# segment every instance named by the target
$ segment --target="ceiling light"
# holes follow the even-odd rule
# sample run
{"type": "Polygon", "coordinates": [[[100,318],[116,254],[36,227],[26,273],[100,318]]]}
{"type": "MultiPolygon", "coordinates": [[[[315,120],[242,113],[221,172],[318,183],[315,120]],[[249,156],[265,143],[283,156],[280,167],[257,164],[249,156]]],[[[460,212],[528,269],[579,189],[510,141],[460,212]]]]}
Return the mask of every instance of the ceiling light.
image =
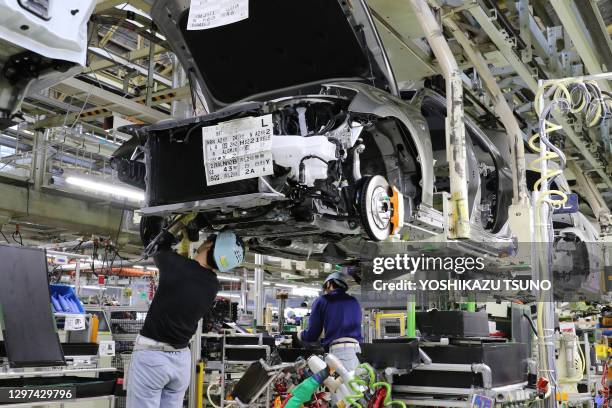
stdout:
{"type": "Polygon", "coordinates": [[[284,284],[278,283],[273,284],[278,287],[289,288],[296,288],[296,285],[284,284]]]}
{"type": "Polygon", "coordinates": [[[120,197],[135,201],[144,201],[145,196],[144,192],[114,185],[95,181],[83,178],[71,176],[68,176],[65,181],[68,184],[80,187],[86,190],[103,193],[120,197]]]}
{"type": "Polygon", "coordinates": [[[229,276],[224,276],[218,275],[218,280],[223,281],[231,281],[236,282],[240,281],[240,278],[229,276]]]}
{"type": "MultiPolygon", "coordinates": [[[[267,281],[265,281],[263,282],[264,286],[268,286],[271,285],[271,282],[267,281]]],[[[255,282],[254,280],[247,280],[247,283],[252,284],[256,283],[255,282]]]]}
{"type": "Polygon", "coordinates": [[[228,292],[221,291],[217,293],[217,296],[221,297],[234,298],[238,298],[241,296],[239,295],[228,292]]]}

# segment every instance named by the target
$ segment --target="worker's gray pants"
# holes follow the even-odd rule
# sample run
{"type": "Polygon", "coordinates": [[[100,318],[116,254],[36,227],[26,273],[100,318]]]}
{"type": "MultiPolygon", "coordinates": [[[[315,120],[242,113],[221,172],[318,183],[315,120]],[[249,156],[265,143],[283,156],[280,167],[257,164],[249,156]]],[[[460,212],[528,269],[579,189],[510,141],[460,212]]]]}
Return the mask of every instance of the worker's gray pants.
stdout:
{"type": "Polygon", "coordinates": [[[129,368],[127,386],[127,408],[183,408],[183,399],[190,382],[191,356],[189,349],[175,352],[169,352],[153,350],[138,350],[133,353],[129,368]]]}
{"type": "Polygon", "coordinates": [[[333,344],[330,349],[330,353],[337,357],[344,366],[348,371],[354,371],[360,363],[358,359],[357,354],[361,352],[359,345],[356,344],[355,346],[347,347],[334,347],[333,344]]]}

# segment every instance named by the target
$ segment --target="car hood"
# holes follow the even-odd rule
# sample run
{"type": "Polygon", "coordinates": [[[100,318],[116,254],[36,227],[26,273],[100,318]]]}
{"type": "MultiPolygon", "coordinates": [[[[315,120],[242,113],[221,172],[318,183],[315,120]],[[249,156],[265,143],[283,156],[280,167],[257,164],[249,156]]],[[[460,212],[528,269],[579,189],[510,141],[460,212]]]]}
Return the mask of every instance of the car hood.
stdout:
{"type": "Polygon", "coordinates": [[[352,80],[368,82],[397,96],[397,87],[391,66],[364,0],[248,0],[248,18],[222,26],[200,30],[187,30],[190,0],[156,0],[151,9],[151,15],[158,28],[165,36],[188,74],[190,82],[197,82],[204,96],[208,111],[214,111],[240,100],[258,100],[275,95],[305,92],[305,88],[333,80],[352,80]]]}

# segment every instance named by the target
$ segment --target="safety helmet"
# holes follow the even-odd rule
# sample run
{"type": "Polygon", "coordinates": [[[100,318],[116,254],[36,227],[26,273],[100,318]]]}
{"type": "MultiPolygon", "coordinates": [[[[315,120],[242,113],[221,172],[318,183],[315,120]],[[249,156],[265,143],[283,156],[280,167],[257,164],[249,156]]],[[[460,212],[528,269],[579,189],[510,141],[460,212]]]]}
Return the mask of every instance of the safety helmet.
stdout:
{"type": "Polygon", "coordinates": [[[348,285],[344,279],[344,275],[342,273],[338,272],[334,272],[329,275],[328,275],[323,284],[323,288],[330,281],[332,281],[336,286],[345,291],[348,290],[348,285]]]}
{"type": "Polygon", "coordinates": [[[244,259],[245,249],[244,242],[235,233],[223,231],[219,233],[216,237],[213,250],[213,257],[218,270],[221,272],[226,272],[240,265],[244,259]]]}

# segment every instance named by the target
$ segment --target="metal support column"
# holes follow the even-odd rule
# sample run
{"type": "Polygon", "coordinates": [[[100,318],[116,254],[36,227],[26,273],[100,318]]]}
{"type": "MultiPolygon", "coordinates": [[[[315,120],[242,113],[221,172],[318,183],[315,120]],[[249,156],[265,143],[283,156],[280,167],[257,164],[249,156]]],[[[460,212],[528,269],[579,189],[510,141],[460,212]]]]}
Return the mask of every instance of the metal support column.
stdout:
{"type": "Polygon", "coordinates": [[[511,168],[513,173],[513,204],[524,204],[528,202],[529,193],[526,184],[526,172],[524,142],[523,133],[497,81],[493,76],[484,57],[481,53],[471,42],[465,34],[458,26],[452,18],[448,17],[444,19],[444,23],[451,31],[456,40],[461,44],[469,60],[474,66],[485,85],[491,97],[495,110],[504,126],[508,135],[512,158],[511,168]]]}
{"type": "Polygon", "coordinates": [[[248,270],[245,268],[243,268],[243,275],[241,283],[240,298],[240,302],[241,308],[244,314],[246,314],[248,309],[248,270]]]}
{"type": "MultiPolygon", "coordinates": [[[[192,111],[190,102],[188,100],[188,94],[187,96],[187,101],[185,98],[173,100],[171,104],[171,113],[174,119],[184,119],[190,116],[192,111]]],[[[186,74],[177,57],[173,55],[172,80],[172,87],[175,89],[188,85],[186,74]]]]}
{"type": "Polygon", "coordinates": [[[449,165],[450,187],[451,193],[450,200],[451,204],[449,218],[448,238],[470,238],[470,232],[467,183],[467,160],[463,102],[463,82],[461,77],[462,73],[446,40],[436,18],[426,0],[410,0],[411,5],[431,47],[445,78],[446,86],[447,115],[446,120],[446,142],[447,158],[449,165]]]}
{"type": "Polygon", "coordinates": [[[523,62],[527,63],[532,60],[532,43],[530,25],[530,19],[529,0],[519,0],[517,3],[517,10],[519,15],[520,33],[521,38],[525,45],[522,51],[522,58],[523,62]]]}
{"type": "Polygon", "coordinates": [[[263,254],[255,254],[254,287],[255,285],[254,313],[255,325],[264,325],[265,290],[264,292],[263,272],[263,254]]]}
{"type": "Polygon", "coordinates": [[[202,328],[203,323],[200,319],[196,332],[191,341],[190,354],[191,352],[191,371],[189,388],[188,393],[188,408],[202,408],[197,406],[196,401],[199,401],[196,393],[198,389],[197,384],[197,369],[198,363],[202,358],[201,354],[201,350],[202,328]]]}
{"type": "MultiPolygon", "coordinates": [[[[80,267],[81,261],[80,259],[76,259],[75,270],[75,289],[77,296],[80,296],[81,283],[80,282],[80,267]]],[[[92,263],[96,261],[92,260],[92,263]]]]}
{"type": "Polygon", "coordinates": [[[40,190],[44,183],[44,178],[46,173],[47,161],[47,136],[50,131],[48,128],[45,132],[36,131],[34,137],[34,142],[32,150],[31,165],[31,174],[30,176],[34,183],[34,190],[40,190]]]}
{"type": "Polygon", "coordinates": [[[152,101],[152,97],[154,81],[155,69],[155,44],[150,43],[149,62],[147,79],[146,100],[146,105],[151,107],[152,101]]]}

